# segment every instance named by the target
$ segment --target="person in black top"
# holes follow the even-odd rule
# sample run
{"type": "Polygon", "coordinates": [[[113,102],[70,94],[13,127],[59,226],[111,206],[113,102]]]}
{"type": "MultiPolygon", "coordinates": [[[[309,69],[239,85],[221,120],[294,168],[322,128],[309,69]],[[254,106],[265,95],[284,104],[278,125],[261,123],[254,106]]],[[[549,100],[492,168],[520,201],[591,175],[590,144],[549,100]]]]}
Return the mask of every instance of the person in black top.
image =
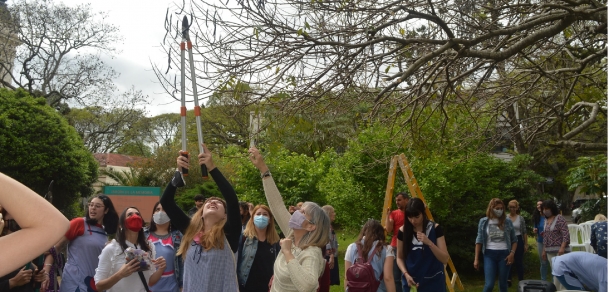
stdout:
{"type": "MultiPolygon", "coordinates": [[[[175,173],[174,177],[163,193],[160,202],[175,228],[184,234],[177,255],[183,257],[184,265],[183,291],[214,291],[237,290],[237,279],[235,269],[235,264],[227,264],[235,259],[233,254],[237,251],[241,232],[241,221],[237,196],[233,188],[213,162],[211,153],[203,143],[204,152],[198,155],[199,165],[205,164],[211,176],[217,185],[224,199],[213,197],[208,198],[201,209],[191,218],[180,209],[174,200],[176,189],[185,185],[182,175],[178,169],[175,173]],[[228,242],[230,250],[225,247],[228,242]]],[[[188,157],[182,156],[182,151],[177,158],[177,168],[189,168],[188,157]]]]}
{"type": "Polygon", "coordinates": [[[269,208],[265,205],[257,205],[253,210],[252,216],[247,223],[239,245],[237,271],[240,292],[269,291],[269,281],[273,274],[273,267],[275,260],[281,249],[279,242],[280,238],[275,228],[274,218],[269,208]]]}

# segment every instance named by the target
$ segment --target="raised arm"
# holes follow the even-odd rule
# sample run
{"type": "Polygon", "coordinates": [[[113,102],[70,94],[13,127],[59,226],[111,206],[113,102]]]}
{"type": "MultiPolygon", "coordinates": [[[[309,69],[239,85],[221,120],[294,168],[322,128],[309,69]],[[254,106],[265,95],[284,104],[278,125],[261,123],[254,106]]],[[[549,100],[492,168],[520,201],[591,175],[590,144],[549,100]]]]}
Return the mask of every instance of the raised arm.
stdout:
{"type": "Polygon", "coordinates": [[[181,210],[174,199],[178,187],[184,186],[184,182],[182,179],[182,174],[177,169],[174,174],[174,178],[172,180],[167,186],[164,191],[160,201],[164,211],[172,222],[172,226],[173,226],[179,230],[184,234],[192,219],[181,210]]]}
{"type": "Polygon", "coordinates": [[[238,199],[235,190],[218,169],[219,168],[214,168],[210,173],[210,174],[216,183],[226,202],[227,206],[226,213],[227,211],[227,221],[224,227],[225,234],[233,252],[236,252],[238,247],[241,230],[241,218],[239,210],[240,210],[238,199]]]}
{"type": "Polygon", "coordinates": [[[0,174],[0,205],[10,213],[20,226],[21,230],[12,233],[6,236],[0,237],[0,258],[2,258],[2,265],[0,265],[0,276],[3,276],[25,265],[28,261],[42,254],[46,251],[65,234],[69,227],[69,220],[64,216],[52,205],[37,194],[19,182],[1,173],[0,174]],[[34,238],[44,238],[44,240],[31,240],[34,238]],[[31,215],[36,213],[36,217],[31,215]]]}
{"type": "MultiPolygon", "coordinates": [[[[285,236],[289,234],[290,229],[288,224],[291,216],[290,212],[288,211],[279,191],[271,175],[263,177],[263,185],[267,201],[278,225],[285,236]]],[[[261,173],[261,175],[268,173],[269,169],[265,163],[258,149],[251,147],[248,152],[250,153],[249,157],[251,161],[261,173]]]]}
{"type": "Polygon", "coordinates": [[[241,230],[241,219],[238,199],[235,191],[232,186],[215,165],[213,161],[211,151],[207,148],[205,144],[202,144],[204,151],[198,155],[199,166],[205,164],[210,174],[217,185],[224,198],[227,205],[226,211],[227,215],[227,221],[224,227],[225,235],[230,245],[233,252],[237,252],[241,230]]]}

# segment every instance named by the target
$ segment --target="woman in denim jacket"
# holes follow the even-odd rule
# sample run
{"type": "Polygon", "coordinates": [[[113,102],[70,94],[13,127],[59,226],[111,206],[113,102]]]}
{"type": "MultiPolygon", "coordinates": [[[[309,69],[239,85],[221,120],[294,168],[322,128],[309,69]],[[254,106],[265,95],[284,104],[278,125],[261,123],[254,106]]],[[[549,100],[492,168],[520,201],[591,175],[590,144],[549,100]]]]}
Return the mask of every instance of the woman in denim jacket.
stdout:
{"type": "Polygon", "coordinates": [[[479,254],[483,251],[485,280],[484,292],[492,292],[496,277],[499,273],[499,288],[500,292],[507,292],[507,282],[508,270],[514,261],[514,256],[517,245],[517,240],[511,220],[506,220],[505,207],[504,203],[499,198],[494,198],[489,203],[486,213],[486,217],[481,218],[478,225],[478,233],[476,238],[474,268],[479,270],[479,254]]]}
{"type": "Polygon", "coordinates": [[[149,228],[144,229],[145,238],[151,241],[155,246],[157,254],[162,254],[166,261],[166,269],[161,278],[154,286],[150,287],[156,292],[179,292],[182,288],[183,284],[182,280],[183,264],[182,257],[175,255],[181,244],[183,236],[181,232],[173,227],[169,218],[161,206],[160,201],[153,206],[153,215],[151,219],[149,228]]]}
{"type": "Polygon", "coordinates": [[[269,290],[269,284],[270,280],[273,275],[273,268],[275,260],[281,249],[279,243],[280,238],[276,230],[273,216],[270,208],[265,205],[256,205],[253,210],[252,215],[247,223],[238,247],[238,253],[237,274],[240,292],[250,291],[254,292],[263,291],[265,292],[269,290]]]}

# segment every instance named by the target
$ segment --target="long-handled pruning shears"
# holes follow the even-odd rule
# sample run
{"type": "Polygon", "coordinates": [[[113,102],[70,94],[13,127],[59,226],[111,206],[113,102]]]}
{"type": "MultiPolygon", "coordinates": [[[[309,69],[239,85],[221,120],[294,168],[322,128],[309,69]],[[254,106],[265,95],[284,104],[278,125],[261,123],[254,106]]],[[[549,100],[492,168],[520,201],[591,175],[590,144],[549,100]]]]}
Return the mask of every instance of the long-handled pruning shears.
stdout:
{"type": "MultiPolygon", "coordinates": [[[[204,143],[202,134],[201,123],[201,111],[198,100],[197,87],[195,76],[195,72],[192,49],[192,43],[189,36],[189,24],[186,16],[184,16],[182,23],[182,39],[180,44],[181,56],[181,116],[182,138],[182,148],[183,154],[181,155],[188,157],[186,133],[186,117],[185,94],[185,50],[188,50],[189,56],[190,70],[192,85],[192,89],[194,100],[194,111],[196,119],[197,130],[198,138],[199,152],[203,154],[204,150],[202,144],[204,143]]],[[[208,179],[208,173],[205,164],[201,164],[201,172],[204,179],[208,179]]],[[[182,173],[184,176],[188,176],[188,169],[182,168],[182,173]]]]}

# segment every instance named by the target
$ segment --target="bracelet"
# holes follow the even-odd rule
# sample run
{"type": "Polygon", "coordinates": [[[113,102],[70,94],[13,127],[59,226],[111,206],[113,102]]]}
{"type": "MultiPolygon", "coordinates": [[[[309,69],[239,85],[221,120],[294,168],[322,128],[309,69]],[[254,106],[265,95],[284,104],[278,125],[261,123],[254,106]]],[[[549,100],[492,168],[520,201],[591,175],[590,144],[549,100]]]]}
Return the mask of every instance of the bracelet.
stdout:
{"type": "Polygon", "coordinates": [[[515,253],[515,251],[511,249],[510,252],[511,253],[515,253]]]}
{"type": "Polygon", "coordinates": [[[43,264],[46,266],[52,266],[52,264],[43,264]]]}
{"type": "Polygon", "coordinates": [[[272,176],[271,175],[271,174],[269,170],[267,170],[267,171],[261,174],[261,178],[264,179],[266,177],[272,176]]]}

